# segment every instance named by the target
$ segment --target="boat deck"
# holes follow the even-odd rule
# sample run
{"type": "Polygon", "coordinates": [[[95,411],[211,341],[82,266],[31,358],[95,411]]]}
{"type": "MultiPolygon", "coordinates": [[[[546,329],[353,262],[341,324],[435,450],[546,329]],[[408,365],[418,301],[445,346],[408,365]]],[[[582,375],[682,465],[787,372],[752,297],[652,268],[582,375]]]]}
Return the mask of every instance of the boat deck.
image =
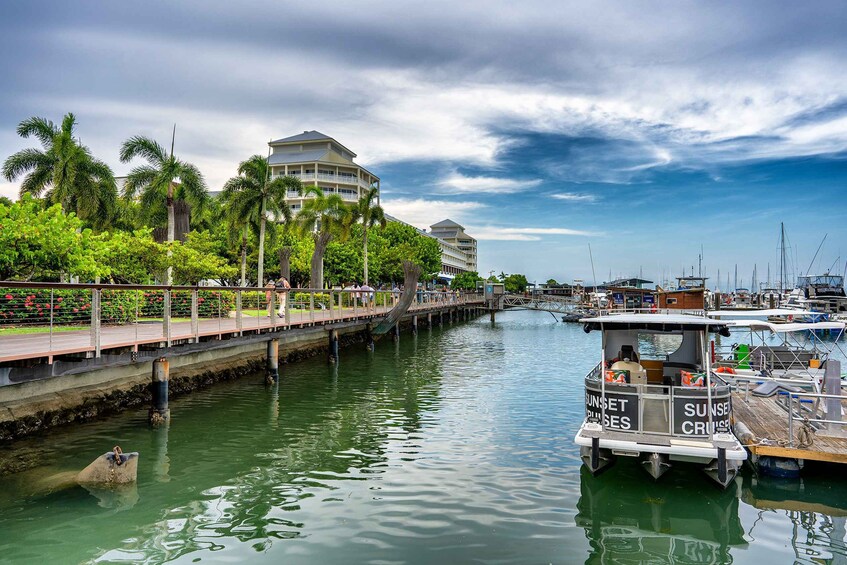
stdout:
{"type": "MultiPolygon", "coordinates": [[[[847,437],[826,436],[826,430],[817,430],[812,445],[804,448],[788,446],[788,411],[775,397],[763,398],[751,394],[745,395],[744,391],[736,390],[732,396],[734,419],[746,425],[755,436],[755,441],[747,447],[756,456],[767,456],[847,464],[847,437]]],[[[795,446],[796,444],[796,433],[800,425],[795,420],[795,446]]]]}

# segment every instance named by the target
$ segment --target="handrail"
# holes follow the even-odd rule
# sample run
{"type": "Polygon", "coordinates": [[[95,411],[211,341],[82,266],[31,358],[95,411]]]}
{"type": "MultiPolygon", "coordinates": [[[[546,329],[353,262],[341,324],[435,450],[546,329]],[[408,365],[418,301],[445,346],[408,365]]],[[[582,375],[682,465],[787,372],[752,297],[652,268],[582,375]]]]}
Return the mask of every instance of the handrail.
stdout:
{"type": "MultiPolygon", "coordinates": [[[[171,346],[174,342],[197,343],[203,338],[221,339],[227,336],[286,330],[293,328],[385,317],[398,303],[401,291],[393,290],[342,288],[319,289],[309,288],[280,289],[268,287],[157,285],[0,281],[0,363],[46,358],[51,364],[54,356],[88,354],[99,357],[103,351],[136,351],[149,344],[171,346]]],[[[408,312],[415,314],[445,308],[484,304],[482,294],[475,292],[419,290],[408,312]]],[[[0,386],[7,383],[0,371],[0,386]]]]}

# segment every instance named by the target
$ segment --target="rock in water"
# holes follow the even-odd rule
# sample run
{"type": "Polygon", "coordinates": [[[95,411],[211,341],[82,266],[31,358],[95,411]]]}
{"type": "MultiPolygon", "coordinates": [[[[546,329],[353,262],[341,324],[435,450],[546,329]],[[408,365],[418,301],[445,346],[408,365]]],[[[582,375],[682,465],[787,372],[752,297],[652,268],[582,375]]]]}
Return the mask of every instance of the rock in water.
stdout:
{"type": "Polygon", "coordinates": [[[122,453],[118,447],[115,450],[104,454],[96,459],[78,474],[77,482],[83,485],[118,485],[136,482],[137,476],[138,452],[122,453]]]}

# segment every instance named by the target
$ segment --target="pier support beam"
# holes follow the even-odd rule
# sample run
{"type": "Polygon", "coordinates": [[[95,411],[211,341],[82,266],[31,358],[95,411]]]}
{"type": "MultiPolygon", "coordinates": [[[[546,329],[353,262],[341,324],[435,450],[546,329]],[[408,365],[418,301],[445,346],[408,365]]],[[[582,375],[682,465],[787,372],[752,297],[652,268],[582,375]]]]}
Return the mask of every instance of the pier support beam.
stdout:
{"type": "Polygon", "coordinates": [[[375,351],[375,343],[373,337],[372,328],[371,324],[367,324],[366,329],[366,347],[368,351],[375,351]]]}
{"type": "Polygon", "coordinates": [[[152,404],[148,416],[149,422],[154,425],[158,425],[167,422],[170,418],[170,413],[168,403],[169,367],[169,361],[165,358],[160,358],[153,362],[151,387],[152,397],[152,404]]]}
{"type": "Polygon", "coordinates": [[[399,341],[400,337],[400,322],[398,321],[395,325],[392,333],[394,341],[399,341]]]}
{"type": "Polygon", "coordinates": [[[432,314],[431,312],[427,314],[427,328],[430,329],[432,328],[432,314]]]}
{"type": "Polygon", "coordinates": [[[279,339],[272,339],[267,342],[267,380],[269,384],[278,382],[279,378],[279,339]]]}
{"type": "Polygon", "coordinates": [[[412,319],[412,333],[413,335],[417,335],[418,331],[418,319],[417,315],[414,315],[412,319]]]}
{"type": "Polygon", "coordinates": [[[490,321],[491,323],[495,323],[495,310],[491,309],[493,310],[490,310],[490,321]]]}
{"type": "MultiPolygon", "coordinates": [[[[339,339],[337,330],[332,329],[334,330],[330,330],[329,339],[329,363],[337,363],[339,360],[339,339]]],[[[369,334],[370,337],[370,331],[369,334]]]]}

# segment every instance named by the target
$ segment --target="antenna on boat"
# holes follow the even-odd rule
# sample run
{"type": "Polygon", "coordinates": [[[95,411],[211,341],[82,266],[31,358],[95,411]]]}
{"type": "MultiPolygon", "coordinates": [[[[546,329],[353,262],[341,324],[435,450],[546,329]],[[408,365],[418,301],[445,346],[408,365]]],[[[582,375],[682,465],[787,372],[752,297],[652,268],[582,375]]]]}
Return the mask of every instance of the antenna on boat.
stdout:
{"type": "Polygon", "coordinates": [[[828,235],[828,233],[824,235],[824,236],[815,253],[805,274],[807,276],[809,276],[809,273],[818,254],[820,250],[828,235]]]}

